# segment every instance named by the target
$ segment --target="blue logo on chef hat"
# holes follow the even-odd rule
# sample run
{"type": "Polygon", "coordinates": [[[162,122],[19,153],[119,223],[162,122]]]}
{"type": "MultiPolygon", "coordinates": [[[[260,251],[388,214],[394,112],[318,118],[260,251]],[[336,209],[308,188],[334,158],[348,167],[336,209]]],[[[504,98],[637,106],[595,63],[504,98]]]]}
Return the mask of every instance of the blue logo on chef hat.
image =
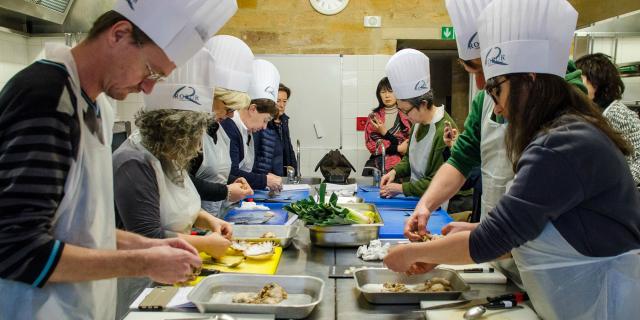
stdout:
{"type": "Polygon", "coordinates": [[[137,4],[138,0],[126,0],[130,8],[135,11],[134,4],[137,4]]]}
{"type": "Polygon", "coordinates": [[[509,64],[506,63],[506,58],[504,54],[502,53],[502,49],[499,47],[495,47],[491,49],[490,49],[485,58],[485,66],[501,65],[505,66],[509,64]]]}
{"type": "Polygon", "coordinates": [[[425,80],[421,80],[417,82],[414,88],[415,91],[426,90],[428,89],[427,85],[425,80]]]}
{"type": "Polygon", "coordinates": [[[478,33],[476,31],[470,38],[468,42],[468,49],[479,49],[480,47],[479,41],[478,41],[477,37],[478,33]]]}
{"type": "Polygon", "coordinates": [[[265,92],[274,98],[276,98],[275,90],[272,86],[268,86],[264,89],[264,93],[265,92]]]}
{"type": "Polygon", "coordinates": [[[195,88],[188,86],[184,86],[180,88],[173,94],[173,98],[179,101],[188,101],[198,105],[202,105],[199,102],[199,98],[196,92],[195,88]]]}

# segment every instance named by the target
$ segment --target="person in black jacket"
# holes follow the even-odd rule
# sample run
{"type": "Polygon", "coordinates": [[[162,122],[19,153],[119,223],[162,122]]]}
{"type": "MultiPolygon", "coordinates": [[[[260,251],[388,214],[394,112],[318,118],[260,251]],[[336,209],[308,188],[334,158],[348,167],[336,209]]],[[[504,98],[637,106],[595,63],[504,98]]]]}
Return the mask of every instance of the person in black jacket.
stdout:
{"type": "Polygon", "coordinates": [[[266,129],[255,134],[256,144],[256,159],[253,170],[254,172],[263,174],[272,173],[280,176],[284,176],[286,171],[284,168],[291,165],[297,173],[297,162],[291,141],[289,127],[289,118],[285,113],[287,103],[292,91],[285,85],[280,82],[277,103],[278,115],[268,124],[266,129]]]}
{"type": "Polygon", "coordinates": [[[277,98],[277,89],[280,77],[278,71],[274,65],[265,60],[258,59],[253,62],[253,77],[248,93],[252,100],[249,107],[235,112],[232,118],[224,120],[221,124],[230,140],[231,175],[245,178],[253,189],[261,189],[280,190],[282,185],[282,177],[270,173],[265,174],[253,172],[254,164],[256,160],[256,145],[261,145],[253,138],[256,132],[266,129],[267,125],[277,114],[276,104],[277,98]]]}

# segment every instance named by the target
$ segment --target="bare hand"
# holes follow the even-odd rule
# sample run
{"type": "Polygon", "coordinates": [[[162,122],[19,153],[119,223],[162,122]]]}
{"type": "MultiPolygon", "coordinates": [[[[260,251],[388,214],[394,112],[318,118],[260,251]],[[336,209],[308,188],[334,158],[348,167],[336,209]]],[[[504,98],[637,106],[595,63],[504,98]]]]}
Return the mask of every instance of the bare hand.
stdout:
{"type": "Polygon", "coordinates": [[[227,248],[231,245],[231,241],[223,236],[219,233],[211,233],[203,236],[204,243],[201,249],[205,253],[214,258],[219,258],[225,255],[227,248]]]}
{"type": "Polygon", "coordinates": [[[421,262],[415,262],[409,269],[406,273],[409,275],[423,274],[428,272],[434,269],[437,265],[438,264],[432,264],[421,262]]]}
{"type": "Polygon", "coordinates": [[[399,144],[397,148],[398,152],[402,155],[405,155],[407,153],[408,149],[408,140],[404,140],[403,142],[399,144]]]}
{"type": "Polygon", "coordinates": [[[383,261],[383,264],[389,269],[396,272],[405,272],[409,271],[412,265],[416,262],[412,259],[417,255],[412,254],[410,245],[404,244],[396,245],[390,248],[386,256],[383,261]]]}
{"type": "Polygon", "coordinates": [[[269,190],[279,192],[282,188],[282,178],[276,175],[270,173],[268,174],[267,175],[267,186],[269,190]]]}
{"type": "Polygon", "coordinates": [[[235,182],[227,186],[229,193],[229,199],[227,199],[231,202],[236,202],[241,200],[253,194],[253,191],[249,186],[248,189],[238,182],[235,182]]]}
{"type": "Polygon", "coordinates": [[[226,221],[223,220],[212,216],[211,215],[209,221],[210,229],[212,232],[217,233],[230,240],[232,237],[232,225],[226,221]]]}
{"type": "Polygon", "coordinates": [[[234,182],[235,183],[239,183],[241,184],[243,189],[246,189],[251,190],[252,193],[250,194],[253,194],[253,191],[246,179],[242,177],[238,177],[234,182]]]}
{"type": "Polygon", "coordinates": [[[144,258],[144,264],[143,268],[144,274],[153,280],[160,283],[169,284],[188,281],[194,279],[194,270],[201,267],[202,262],[199,256],[189,251],[169,246],[158,246],[142,250],[142,254],[144,258]]]}
{"type": "Polygon", "coordinates": [[[392,169],[391,171],[390,171],[381,178],[380,184],[381,188],[386,185],[393,182],[395,180],[396,172],[396,171],[392,169]]]}
{"type": "Polygon", "coordinates": [[[384,198],[390,198],[402,193],[403,193],[403,189],[401,184],[395,183],[390,183],[380,188],[380,196],[384,198]]]}
{"type": "Polygon", "coordinates": [[[422,241],[423,238],[427,233],[426,225],[431,213],[424,205],[418,205],[411,216],[407,221],[405,225],[404,231],[404,235],[411,241],[422,241]]]}
{"type": "Polygon", "coordinates": [[[386,135],[387,131],[387,129],[383,121],[376,115],[372,116],[374,117],[370,117],[370,121],[375,130],[381,135],[383,136],[386,135]]]}
{"type": "Polygon", "coordinates": [[[442,234],[445,235],[452,234],[463,231],[471,231],[475,229],[478,225],[479,223],[457,222],[451,222],[443,227],[442,230],[442,234]]]}
{"type": "Polygon", "coordinates": [[[444,134],[443,138],[444,142],[447,146],[447,147],[451,148],[455,142],[458,136],[458,130],[449,126],[448,127],[446,126],[444,130],[444,134]]]}
{"type": "Polygon", "coordinates": [[[195,255],[198,255],[198,251],[190,244],[186,241],[182,239],[178,238],[167,238],[163,239],[153,239],[152,245],[149,247],[165,246],[169,246],[174,248],[179,249],[185,250],[195,255]]]}

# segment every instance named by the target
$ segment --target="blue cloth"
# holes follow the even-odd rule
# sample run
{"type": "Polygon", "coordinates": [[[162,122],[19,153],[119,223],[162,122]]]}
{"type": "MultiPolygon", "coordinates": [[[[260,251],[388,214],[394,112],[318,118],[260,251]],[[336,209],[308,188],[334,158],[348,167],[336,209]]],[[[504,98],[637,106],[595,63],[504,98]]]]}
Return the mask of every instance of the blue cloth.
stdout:
{"type": "Polygon", "coordinates": [[[232,162],[231,167],[230,176],[239,177],[244,177],[253,189],[266,189],[266,174],[259,174],[251,172],[247,172],[239,169],[239,164],[244,158],[244,144],[241,133],[232,119],[228,118],[221,122],[221,125],[230,140],[230,157],[232,162]]]}
{"type": "MultiPolygon", "coordinates": [[[[379,234],[379,238],[384,239],[398,239],[405,238],[403,233],[405,222],[409,217],[413,210],[409,209],[405,211],[399,210],[390,210],[380,209],[380,214],[383,220],[383,225],[380,229],[379,234]]],[[[433,212],[428,222],[427,228],[431,234],[441,234],[441,228],[454,220],[443,210],[440,209],[433,212]]]]}

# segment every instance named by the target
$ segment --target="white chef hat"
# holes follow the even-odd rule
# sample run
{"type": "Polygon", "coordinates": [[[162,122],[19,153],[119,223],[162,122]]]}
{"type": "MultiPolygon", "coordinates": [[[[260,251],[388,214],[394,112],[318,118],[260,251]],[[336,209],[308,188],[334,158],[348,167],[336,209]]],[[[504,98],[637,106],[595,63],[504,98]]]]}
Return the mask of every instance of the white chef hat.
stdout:
{"type": "Polygon", "coordinates": [[[216,87],[231,90],[243,92],[247,92],[251,81],[253,66],[254,55],[248,45],[240,39],[236,37],[228,35],[218,35],[208,40],[205,46],[210,51],[214,58],[215,66],[215,76],[214,83],[216,87]]]}
{"type": "Polygon", "coordinates": [[[446,0],[446,7],[456,33],[456,40],[459,57],[464,60],[470,60],[480,58],[480,44],[477,32],[477,21],[478,17],[482,11],[492,0],[446,0]]]}
{"type": "Polygon", "coordinates": [[[235,0],[117,0],[114,10],[126,17],[149,36],[165,53],[176,66],[182,65],[201,48],[203,47],[205,42],[225,24],[237,10],[237,4],[235,0]]]}
{"type": "Polygon", "coordinates": [[[271,63],[265,60],[259,59],[253,60],[253,72],[252,81],[248,93],[252,100],[257,99],[270,99],[277,103],[277,97],[280,80],[280,75],[276,67],[271,63]]]}
{"type": "Polygon", "coordinates": [[[402,49],[394,54],[389,60],[386,66],[385,71],[390,83],[396,98],[401,99],[409,99],[417,97],[427,93],[430,89],[430,75],[429,58],[423,53],[414,49],[402,49]]]}
{"type": "Polygon", "coordinates": [[[150,94],[144,96],[144,110],[148,111],[164,109],[173,109],[194,111],[211,113],[212,109],[214,88],[213,81],[213,60],[210,54],[206,48],[201,48],[193,57],[182,66],[177,68],[166,80],[156,84],[153,90],[150,94]]]}
{"type": "Polygon", "coordinates": [[[487,79],[506,74],[531,72],[557,75],[564,77],[578,15],[575,9],[565,0],[493,0],[484,10],[478,20],[478,30],[481,47],[481,55],[485,77],[487,79]]]}

